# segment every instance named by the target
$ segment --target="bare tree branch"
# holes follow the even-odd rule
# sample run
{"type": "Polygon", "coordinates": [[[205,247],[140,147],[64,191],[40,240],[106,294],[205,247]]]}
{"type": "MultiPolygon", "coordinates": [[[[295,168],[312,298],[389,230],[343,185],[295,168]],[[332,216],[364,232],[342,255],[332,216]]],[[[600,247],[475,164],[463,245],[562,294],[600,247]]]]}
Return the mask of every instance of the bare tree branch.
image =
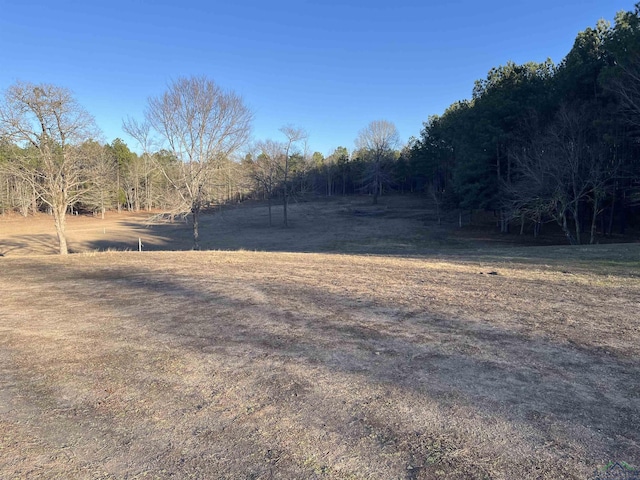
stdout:
{"type": "Polygon", "coordinates": [[[140,141],[148,142],[148,128],[156,133],[173,154],[180,162],[179,168],[169,169],[162,165],[158,165],[164,176],[179,194],[175,197],[181,201],[172,207],[174,212],[191,213],[193,220],[194,249],[199,249],[199,235],[198,224],[199,214],[208,197],[208,189],[212,183],[216,162],[229,156],[248,140],[251,128],[252,114],[244,104],[242,98],[231,92],[227,92],[206,77],[179,78],[170,84],[166,92],[159,96],[149,98],[145,116],[145,122],[141,125],[130,119],[125,122],[125,129],[140,141]]]}
{"type": "Polygon", "coordinates": [[[48,84],[36,84],[18,82],[5,91],[3,101],[0,107],[0,129],[6,137],[24,147],[29,146],[34,155],[17,156],[5,165],[11,172],[30,184],[38,193],[41,200],[51,208],[54,218],[59,244],[59,253],[64,254],[69,253],[65,232],[65,218],[67,209],[84,196],[92,184],[88,176],[89,170],[86,165],[92,160],[83,155],[80,145],[84,142],[97,136],[98,132],[93,119],[75,100],[67,89],[48,84]]]}
{"type": "Polygon", "coordinates": [[[373,121],[365,128],[360,131],[355,142],[357,149],[371,158],[368,170],[365,175],[364,182],[372,188],[373,192],[373,203],[377,204],[378,198],[382,191],[382,185],[388,181],[383,168],[383,162],[392,156],[393,150],[399,145],[399,134],[394,124],[385,120],[373,121]]]}

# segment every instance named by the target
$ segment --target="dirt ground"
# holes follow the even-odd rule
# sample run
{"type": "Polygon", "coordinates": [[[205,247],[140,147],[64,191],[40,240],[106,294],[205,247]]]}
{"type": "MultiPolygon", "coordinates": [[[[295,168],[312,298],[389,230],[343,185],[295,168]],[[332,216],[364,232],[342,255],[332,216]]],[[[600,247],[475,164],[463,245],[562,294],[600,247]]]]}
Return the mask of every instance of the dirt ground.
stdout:
{"type": "MultiPolygon", "coordinates": [[[[469,247],[464,238],[447,251],[436,250],[438,239],[421,232],[405,245],[386,230],[367,244],[357,235],[361,214],[356,211],[352,238],[302,240],[300,250],[321,250],[339,241],[348,250],[387,248],[397,255],[232,251],[184,252],[98,252],[100,238],[75,237],[71,247],[88,253],[66,256],[24,254],[34,247],[28,230],[2,235],[5,256],[0,259],[0,478],[217,478],[240,479],[313,478],[358,479],[586,479],[612,460],[640,466],[640,244],[586,247],[469,247]]],[[[159,248],[163,237],[173,246],[180,242],[159,233],[183,227],[158,225],[146,242],[159,248]]],[[[276,237],[297,234],[260,226],[278,251],[276,237]]],[[[222,220],[208,220],[232,241],[234,225],[224,232],[222,220]]],[[[414,229],[412,222],[404,222],[405,233],[414,229]]]]}

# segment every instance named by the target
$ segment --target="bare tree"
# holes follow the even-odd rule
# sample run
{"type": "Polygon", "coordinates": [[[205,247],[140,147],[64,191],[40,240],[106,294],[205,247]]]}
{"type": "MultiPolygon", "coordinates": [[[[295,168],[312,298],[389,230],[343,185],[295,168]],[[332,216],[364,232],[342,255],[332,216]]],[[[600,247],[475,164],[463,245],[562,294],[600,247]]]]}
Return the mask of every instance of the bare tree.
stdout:
{"type": "Polygon", "coordinates": [[[532,134],[529,142],[511,150],[510,155],[516,170],[516,178],[512,183],[503,185],[509,202],[505,209],[524,218],[529,217],[538,225],[545,214],[555,220],[562,229],[570,244],[582,244],[581,209],[590,202],[592,209],[590,243],[595,241],[596,218],[601,211],[601,203],[617,174],[618,165],[615,158],[608,156],[605,147],[594,129],[594,119],[584,110],[563,105],[559,110],[553,123],[546,131],[532,134]]]}
{"type": "Polygon", "coordinates": [[[151,154],[152,141],[151,134],[151,127],[148,121],[143,122],[139,122],[132,118],[128,117],[123,123],[123,130],[136,139],[142,149],[142,156],[133,155],[127,164],[126,175],[124,179],[126,187],[126,198],[131,210],[139,211],[142,202],[147,211],[151,210],[153,202],[153,190],[152,186],[155,167],[151,154]]]}
{"type": "Polygon", "coordinates": [[[289,189],[288,180],[289,182],[290,164],[290,156],[295,143],[308,137],[307,133],[304,130],[290,126],[285,126],[280,129],[287,139],[284,150],[284,160],[282,168],[283,172],[283,204],[284,226],[288,227],[288,211],[289,189]]]}
{"type": "Polygon", "coordinates": [[[394,149],[399,145],[399,135],[395,125],[391,122],[384,120],[377,120],[370,123],[367,127],[360,131],[356,140],[356,148],[370,158],[370,163],[366,176],[365,183],[371,186],[373,191],[373,203],[377,204],[379,195],[382,193],[382,187],[385,180],[384,169],[384,161],[392,157],[394,149]]]}
{"type": "Polygon", "coordinates": [[[272,200],[274,192],[281,178],[279,175],[281,166],[284,162],[284,158],[285,144],[271,140],[260,141],[256,146],[256,158],[250,161],[250,174],[254,181],[263,191],[268,203],[269,226],[272,226],[272,200]]]}
{"type": "Polygon", "coordinates": [[[68,249],[65,228],[66,211],[85,195],[90,184],[87,177],[87,163],[91,160],[82,156],[79,146],[85,141],[96,137],[97,131],[93,118],[78,104],[68,89],[48,84],[36,84],[18,82],[5,91],[3,101],[0,107],[0,130],[12,140],[26,147],[30,146],[28,155],[18,156],[5,163],[12,173],[31,185],[41,201],[48,205],[53,213],[60,254],[68,254],[68,249]]]}
{"type": "Polygon", "coordinates": [[[111,153],[108,147],[101,144],[95,141],[87,141],[80,146],[81,152],[84,157],[92,159],[91,165],[88,168],[93,188],[91,188],[83,199],[83,203],[87,206],[93,208],[94,214],[99,211],[102,219],[104,219],[106,211],[116,205],[118,191],[117,186],[117,162],[111,153]]]}
{"type": "Polygon", "coordinates": [[[504,196],[504,203],[501,207],[507,216],[520,218],[521,225],[520,234],[524,234],[524,227],[527,219],[532,220],[534,227],[534,237],[538,236],[544,216],[549,215],[561,224],[566,215],[555,208],[561,205],[554,200],[556,196],[556,191],[559,187],[554,177],[550,171],[551,161],[549,157],[551,150],[549,138],[540,132],[527,143],[513,148],[509,151],[509,158],[514,164],[517,174],[516,178],[510,182],[503,181],[502,185],[504,196]]]}
{"type": "Polygon", "coordinates": [[[211,80],[204,77],[182,77],[171,83],[165,93],[157,97],[149,98],[145,116],[146,122],[176,158],[180,160],[180,168],[169,170],[160,166],[162,173],[178,194],[179,203],[174,206],[174,211],[192,214],[194,249],[199,250],[199,216],[202,208],[207,200],[207,189],[210,184],[218,160],[228,157],[240,147],[249,138],[252,115],[240,97],[234,93],[225,91],[211,80]]]}
{"type": "Polygon", "coordinates": [[[437,224],[440,226],[442,223],[442,206],[444,199],[444,192],[436,177],[427,184],[427,190],[428,194],[433,200],[436,210],[437,224]]]}

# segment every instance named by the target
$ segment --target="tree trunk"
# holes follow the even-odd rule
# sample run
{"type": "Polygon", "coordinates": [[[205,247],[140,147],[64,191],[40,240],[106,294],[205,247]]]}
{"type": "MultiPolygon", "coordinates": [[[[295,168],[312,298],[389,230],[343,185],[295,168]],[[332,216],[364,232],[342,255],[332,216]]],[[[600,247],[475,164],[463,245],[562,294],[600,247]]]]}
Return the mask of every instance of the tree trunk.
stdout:
{"type": "Polygon", "coordinates": [[[285,160],[284,178],[283,185],[283,204],[284,226],[288,228],[288,187],[289,153],[289,148],[287,148],[285,160]]]}
{"type": "Polygon", "coordinates": [[[195,204],[192,207],[193,231],[193,237],[194,243],[193,250],[200,250],[199,241],[199,212],[200,208],[199,205],[195,204]]]}
{"type": "Polygon", "coordinates": [[[595,242],[596,228],[598,209],[599,200],[597,195],[594,196],[593,211],[590,235],[590,244],[594,244],[595,242]]]}
{"type": "Polygon", "coordinates": [[[285,175],[285,179],[283,189],[283,212],[284,226],[288,228],[288,192],[286,176],[285,175]]]}
{"type": "Polygon", "coordinates": [[[53,207],[54,221],[59,244],[59,254],[64,255],[68,255],[68,246],[65,231],[66,209],[66,205],[62,207],[53,207]]]}
{"type": "MultiPolygon", "coordinates": [[[[152,195],[153,190],[151,178],[147,170],[145,173],[145,201],[146,209],[149,213],[153,209],[152,195]]],[[[147,165],[146,162],[145,160],[145,165],[147,165]]],[[[148,166],[145,167],[148,169],[148,166]]]]}
{"type": "Polygon", "coordinates": [[[31,201],[32,211],[33,215],[36,215],[38,211],[37,197],[37,193],[35,188],[36,187],[32,186],[32,194],[31,201]]]}
{"type": "Polygon", "coordinates": [[[138,175],[138,170],[136,167],[136,173],[134,190],[133,194],[134,196],[133,200],[135,213],[140,211],[140,183],[138,175]]]}
{"type": "MultiPolygon", "coordinates": [[[[381,183],[379,179],[378,170],[376,170],[376,175],[375,177],[373,193],[373,204],[376,205],[378,204],[378,197],[380,196],[381,192],[381,191],[380,187],[381,183]]],[[[376,166],[376,169],[380,167],[376,166]]]]}
{"type": "Polygon", "coordinates": [[[569,229],[567,219],[566,212],[561,213],[561,226],[564,233],[570,245],[574,245],[575,241],[569,229]]]}
{"type": "Polygon", "coordinates": [[[116,200],[117,206],[117,212],[121,214],[122,208],[122,206],[120,200],[120,194],[121,190],[120,185],[120,177],[119,164],[117,164],[116,172],[117,178],[116,200]]]}
{"type": "Polygon", "coordinates": [[[506,213],[502,208],[499,212],[500,220],[500,232],[503,233],[509,233],[509,221],[507,217],[506,213]]]}
{"type": "Polygon", "coordinates": [[[616,184],[613,191],[611,205],[610,210],[609,221],[607,229],[607,236],[611,236],[613,231],[614,216],[615,210],[615,204],[617,192],[617,184],[616,184]]]}

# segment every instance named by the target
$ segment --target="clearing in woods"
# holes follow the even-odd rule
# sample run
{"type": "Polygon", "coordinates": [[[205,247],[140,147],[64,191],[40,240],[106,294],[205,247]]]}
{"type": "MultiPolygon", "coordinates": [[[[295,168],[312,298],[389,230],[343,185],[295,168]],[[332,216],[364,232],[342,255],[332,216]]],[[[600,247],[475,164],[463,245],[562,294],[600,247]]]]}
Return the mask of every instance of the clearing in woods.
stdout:
{"type": "MultiPolygon", "coordinates": [[[[575,479],[594,478],[594,470],[614,460],[640,466],[640,244],[581,247],[481,247],[459,234],[447,248],[445,233],[427,233],[423,218],[391,218],[385,213],[361,213],[358,206],[332,222],[338,232],[302,232],[303,217],[292,215],[293,229],[263,227],[264,210],[258,220],[244,213],[245,230],[263,231],[262,249],[256,239],[232,235],[232,220],[207,219],[228,247],[274,251],[142,252],[92,252],[119,240],[94,230],[83,237],[77,229],[100,225],[98,218],[70,223],[71,248],[90,252],[66,257],[44,254],[47,231],[9,230],[0,222],[4,258],[0,258],[0,478],[238,478],[575,479]],[[403,255],[357,255],[386,249],[403,255]],[[365,235],[365,222],[380,233],[365,235]],[[333,245],[344,253],[324,253],[333,245]],[[283,252],[288,248],[320,253],[283,252]]],[[[189,240],[188,225],[159,225],[147,228],[129,219],[120,232],[121,246],[147,232],[146,244],[155,249],[189,240]]]]}

